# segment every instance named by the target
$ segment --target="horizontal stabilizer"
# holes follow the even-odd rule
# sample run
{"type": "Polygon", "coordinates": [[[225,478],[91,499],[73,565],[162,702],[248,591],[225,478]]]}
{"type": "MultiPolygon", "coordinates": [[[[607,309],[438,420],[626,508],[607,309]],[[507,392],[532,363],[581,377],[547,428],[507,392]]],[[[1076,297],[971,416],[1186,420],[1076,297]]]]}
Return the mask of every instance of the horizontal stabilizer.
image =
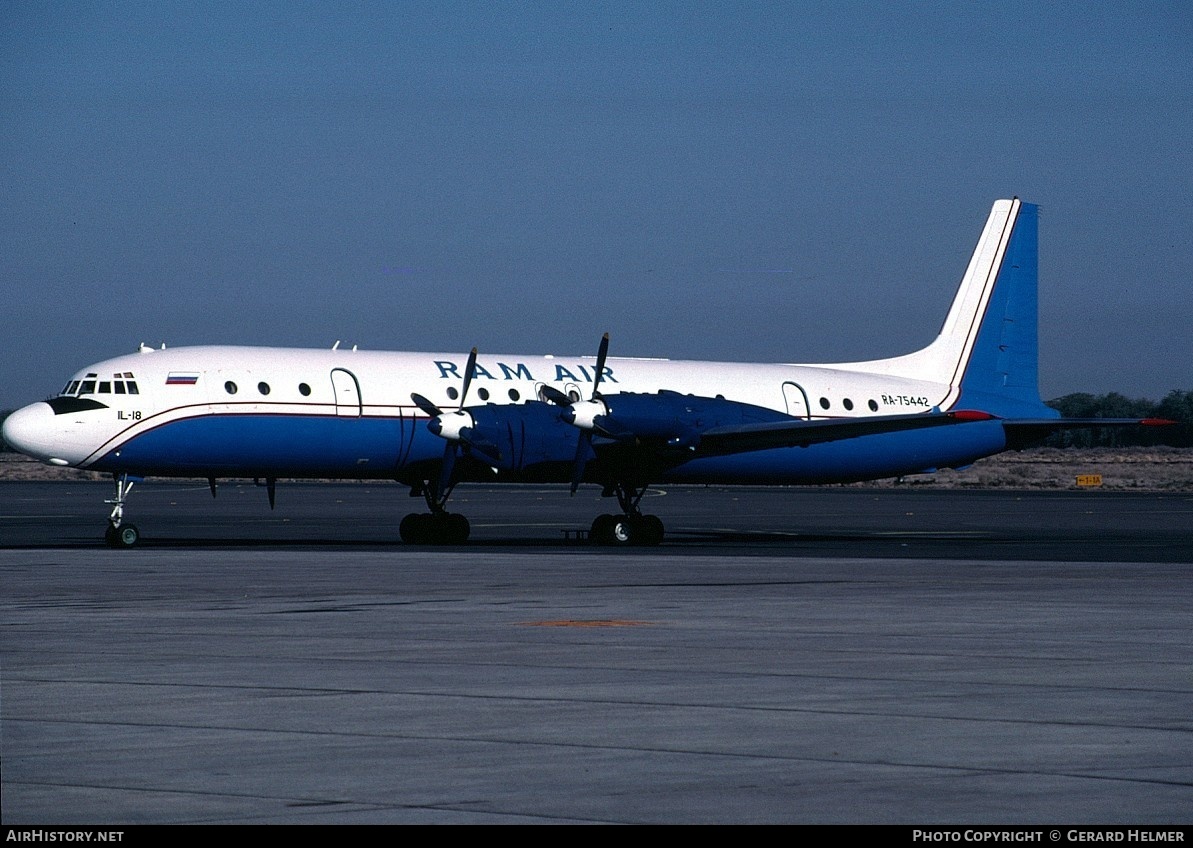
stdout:
{"type": "Polygon", "coordinates": [[[1014,449],[1025,447],[1043,440],[1053,433],[1064,430],[1099,428],[1112,428],[1146,426],[1171,426],[1179,423],[1173,420],[1158,418],[1096,418],[1015,419],[1003,421],[1003,425],[1008,437],[1008,447],[1014,449]]]}

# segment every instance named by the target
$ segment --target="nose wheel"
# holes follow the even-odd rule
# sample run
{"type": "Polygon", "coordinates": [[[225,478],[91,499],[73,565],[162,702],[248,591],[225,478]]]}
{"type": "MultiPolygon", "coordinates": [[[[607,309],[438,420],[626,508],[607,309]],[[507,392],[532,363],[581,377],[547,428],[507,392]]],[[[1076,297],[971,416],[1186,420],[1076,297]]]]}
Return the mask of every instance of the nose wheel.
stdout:
{"type": "Polygon", "coordinates": [[[136,546],[140,540],[139,530],[133,524],[123,523],[119,527],[109,524],[105,532],[105,541],[110,547],[119,548],[130,548],[136,546]]]}

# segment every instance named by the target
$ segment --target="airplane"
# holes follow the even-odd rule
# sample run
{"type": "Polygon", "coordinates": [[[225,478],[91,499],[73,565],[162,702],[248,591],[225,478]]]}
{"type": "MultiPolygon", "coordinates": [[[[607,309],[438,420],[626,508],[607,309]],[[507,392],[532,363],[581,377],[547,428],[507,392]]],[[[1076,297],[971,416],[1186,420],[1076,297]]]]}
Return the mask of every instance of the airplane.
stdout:
{"type": "Polygon", "coordinates": [[[1041,401],[1037,386],[1037,207],[1015,198],[995,202],[938,336],[922,350],[871,361],[808,365],[681,361],[611,357],[607,333],[592,356],[388,352],[333,348],[320,350],[237,346],[151,347],[86,366],[72,376],[57,396],[16,410],[3,423],[3,438],[15,450],[49,464],[110,473],[116,486],[105,538],[112,547],[131,548],[141,541],[140,531],[123,517],[131,487],[148,476],[207,478],[214,497],[218,478],[264,479],[272,508],[278,478],[394,479],[424,498],[428,512],[408,514],[398,525],[401,540],[414,544],[461,544],[470,536],[468,519],[446,509],[451,492],[460,482],[515,482],[597,484],[621,511],[594,518],[589,539],[609,545],[658,545],[664,538],[663,522],[639,507],[648,486],[670,483],[793,485],[854,482],[966,467],[981,458],[1029,445],[1062,428],[1167,424],[1159,419],[1064,419],[1041,401]]]}

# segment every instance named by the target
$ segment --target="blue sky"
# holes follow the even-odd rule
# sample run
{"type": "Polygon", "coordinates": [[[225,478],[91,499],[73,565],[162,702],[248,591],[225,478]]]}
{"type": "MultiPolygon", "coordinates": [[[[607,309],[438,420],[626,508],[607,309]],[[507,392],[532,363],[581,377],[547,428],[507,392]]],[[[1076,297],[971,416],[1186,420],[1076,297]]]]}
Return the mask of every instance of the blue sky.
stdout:
{"type": "Polygon", "coordinates": [[[918,348],[935,334],[994,198],[1016,195],[1041,205],[1041,388],[1044,396],[1114,390],[1157,399],[1173,388],[1193,389],[1193,214],[1193,7],[1185,3],[452,3],[28,3],[0,3],[0,253],[5,259],[0,409],[55,393],[77,367],[148,344],[228,343],[453,351],[591,353],[608,330],[615,355],[807,362],[873,358],[918,348]]]}

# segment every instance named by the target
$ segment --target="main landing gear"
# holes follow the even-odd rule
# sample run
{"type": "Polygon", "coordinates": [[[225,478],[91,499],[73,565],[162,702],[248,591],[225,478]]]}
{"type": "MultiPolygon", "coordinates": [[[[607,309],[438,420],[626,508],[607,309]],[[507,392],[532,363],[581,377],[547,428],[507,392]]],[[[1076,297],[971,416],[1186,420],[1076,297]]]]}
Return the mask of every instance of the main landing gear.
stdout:
{"type": "MultiPolygon", "coordinates": [[[[656,515],[644,515],[639,508],[647,487],[618,483],[606,487],[603,494],[607,496],[616,495],[623,513],[618,515],[601,514],[592,523],[589,539],[595,544],[613,546],[656,546],[662,542],[665,534],[663,522],[656,515]]],[[[466,543],[471,527],[463,515],[447,512],[445,506],[451,487],[437,492],[434,481],[425,481],[411,489],[411,496],[424,496],[430,513],[409,513],[400,523],[399,530],[403,543],[423,545],[454,545],[466,543]]]]}
{"type": "Polygon", "coordinates": [[[405,516],[398,527],[402,541],[409,544],[432,545],[462,544],[467,541],[470,531],[469,521],[462,515],[447,512],[445,506],[452,486],[445,487],[442,492],[437,492],[435,484],[431,481],[426,481],[412,489],[411,496],[423,495],[430,513],[411,513],[405,516]]]}
{"type": "Polygon", "coordinates": [[[105,532],[105,540],[108,545],[115,548],[130,548],[136,546],[140,540],[140,534],[135,525],[123,522],[123,510],[125,501],[136,480],[126,474],[114,475],[116,490],[116,498],[105,500],[106,504],[114,505],[109,518],[109,524],[105,532]]]}
{"type": "Polygon", "coordinates": [[[607,496],[615,494],[624,513],[616,516],[607,514],[600,515],[593,521],[590,532],[590,539],[594,544],[622,546],[655,546],[661,543],[664,537],[664,525],[656,515],[642,515],[639,505],[647,486],[633,486],[628,484],[618,483],[607,487],[603,494],[607,496]]]}

